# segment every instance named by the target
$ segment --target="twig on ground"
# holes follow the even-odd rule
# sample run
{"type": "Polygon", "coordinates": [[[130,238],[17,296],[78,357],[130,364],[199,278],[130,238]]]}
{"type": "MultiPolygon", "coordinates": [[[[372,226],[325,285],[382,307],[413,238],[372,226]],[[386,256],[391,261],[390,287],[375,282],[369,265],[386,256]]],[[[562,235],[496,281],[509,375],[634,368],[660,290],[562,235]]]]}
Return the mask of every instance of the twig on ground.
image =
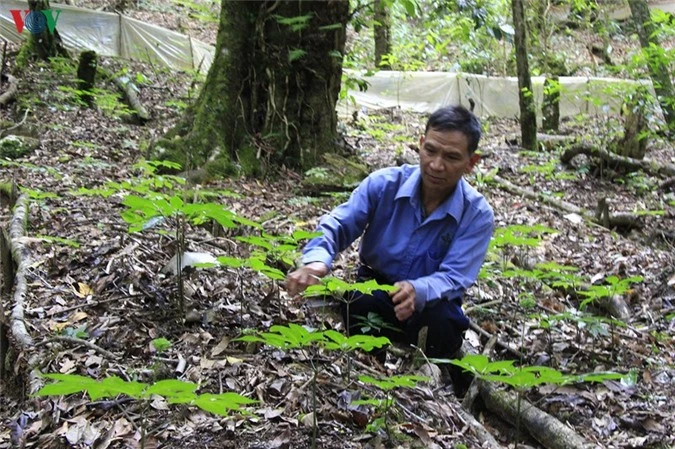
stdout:
{"type": "Polygon", "coordinates": [[[113,360],[116,360],[120,357],[111,352],[106,350],[95,344],[83,339],[75,337],[65,336],[54,336],[49,339],[42,342],[35,344],[35,346],[39,346],[46,343],[56,341],[82,345],[94,350],[99,353],[113,360]]]}
{"type": "MultiPolygon", "coordinates": [[[[520,360],[526,359],[525,355],[518,350],[510,346],[509,344],[497,339],[497,344],[501,347],[505,349],[520,360]]],[[[477,332],[483,336],[489,339],[493,337],[493,335],[486,331],[476,324],[470,321],[470,327],[477,332]]]]}

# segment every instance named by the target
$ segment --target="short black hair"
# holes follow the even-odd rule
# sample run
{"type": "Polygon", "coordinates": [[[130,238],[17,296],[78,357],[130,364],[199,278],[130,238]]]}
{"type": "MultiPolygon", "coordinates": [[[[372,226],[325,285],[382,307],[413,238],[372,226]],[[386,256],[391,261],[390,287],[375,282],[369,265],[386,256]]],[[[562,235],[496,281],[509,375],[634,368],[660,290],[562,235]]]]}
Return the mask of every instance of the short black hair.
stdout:
{"type": "Polygon", "coordinates": [[[454,105],[443,107],[432,113],[427,122],[425,130],[425,137],[430,128],[437,131],[457,131],[461,132],[467,136],[469,143],[469,154],[471,155],[477,150],[479,141],[481,136],[481,125],[477,117],[469,110],[463,106],[459,105],[454,105]]]}

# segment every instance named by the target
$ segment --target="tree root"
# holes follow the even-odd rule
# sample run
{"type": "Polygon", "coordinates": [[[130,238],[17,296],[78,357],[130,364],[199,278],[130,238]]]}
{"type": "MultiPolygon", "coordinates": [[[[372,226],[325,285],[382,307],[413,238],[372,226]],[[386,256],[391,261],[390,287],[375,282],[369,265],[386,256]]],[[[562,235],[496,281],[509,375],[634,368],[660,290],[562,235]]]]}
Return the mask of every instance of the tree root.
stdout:
{"type": "Polygon", "coordinates": [[[570,213],[578,215],[587,221],[600,225],[609,229],[618,228],[627,230],[634,229],[640,229],[643,227],[641,217],[636,215],[621,213],[610,215],[607,204],[601,200],[599,210],[595,213],[550,196],[520,187],[496,175],[492,179],[497,183],[500,188],[510,193],[544,203],[564,212],[570,213]]]}
{"type": "Polygon", "coordinates": [[[463,408],[457,408],[456,410],[460,418],[472,429],[474,434],[478,437],[483,444],[481,447],[486,447],[490,449],[502,449],[503,447],[495,438],[473,415],[463,408]]]}
{"type": "Polygon", "coordinates": [[[618,167],[628,171],[634,171],[641,170],[652,175],[659,176],[675,176],[675,165],[665,163],[659,164],[653,161],[636,159],[613,154],[606,150],[586,144],[575,144],[565,151],[560,158],[561,162],[565,164],[569,164],[573,158],[581,154],[584,154],[590,157],[598,157],[613,167],[618,167]]]}
{"type": "MultiPolygon", "coordinates": [[[[10,316],[10,327],[9,338],[12,349],[16,355],[13,360],[14,374],[23,379],[22,369],[27,375],[27,379],[18,382],[22,387],[27,387],[27,394],[31,395],[37,392],[43,383],[42,378],[38,369],[39,357],[34,350],[34,340],[27,331],[24,314],[24,301],[27,291],[26,273],[32,262],[25,246],[22,241],[29,210],[29,197],[25,194],[21,194],[16,201],[9,227],[9,237],[8,242],[12,257],[16,267],[14,283],[13,304],[10,316]]],[[[14,393],[24,394],[24,390],[14,393]]]]}

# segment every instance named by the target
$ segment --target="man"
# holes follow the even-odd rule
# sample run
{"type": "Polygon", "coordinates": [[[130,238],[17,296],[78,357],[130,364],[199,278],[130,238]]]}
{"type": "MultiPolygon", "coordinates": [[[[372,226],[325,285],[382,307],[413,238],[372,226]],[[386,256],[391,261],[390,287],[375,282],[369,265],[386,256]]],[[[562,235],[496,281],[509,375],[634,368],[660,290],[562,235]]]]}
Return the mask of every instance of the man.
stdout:
{"type": "Polygon", "coordinates": [[[390,294],[378,290],[371,295],[358,294],[342,312],[351,334],[359,333],[359,318],[374,312],[402,332],[391,332],[384,328],[379,334],[416,345],[419,330],[427,326],[426,354],[430,357],[452,357],[461,345],[464,331],[468,328],[468,320],[461,310],[462,295],[475,281],[485,257],[493,229],[493,212],[484,198],[462,178],[470,172],[479,159],[476,151],[481,134],[480,123],[473,113],[461,106],[440,108],[429,117],[424,134],[420,139],[420,164],[378,170],[366,178],[352,194],[349,200],[321,219],[318,229],[323,235],[310,241],[303,250],[302,267],[287,276],[287,291],[294,296],[327,274],[335,257],[361,235],[359,280],[375,279],[382,284],[392,284],[398,289],[390,294]]]}

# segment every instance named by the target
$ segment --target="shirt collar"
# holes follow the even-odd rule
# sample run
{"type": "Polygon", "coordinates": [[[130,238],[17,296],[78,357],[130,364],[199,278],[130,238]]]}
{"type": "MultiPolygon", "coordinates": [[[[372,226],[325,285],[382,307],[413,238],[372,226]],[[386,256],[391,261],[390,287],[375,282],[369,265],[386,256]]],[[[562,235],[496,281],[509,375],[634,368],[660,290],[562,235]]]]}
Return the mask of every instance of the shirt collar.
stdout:
{"type": "MultiPolygon", "coordinates": [[[[431,215],[437,217],[447,215],[451,215],[458,223],[463,213],[464,203],[465,179],[461,177],[454,191],[431,215]]],[[[417,206],[420,202],[419,189],[421,182],[421,173],[418,165],[415,169],[399,188],[395,197],[396,200],[403,198],[410,198],[410,205],[417,206]]]]}

